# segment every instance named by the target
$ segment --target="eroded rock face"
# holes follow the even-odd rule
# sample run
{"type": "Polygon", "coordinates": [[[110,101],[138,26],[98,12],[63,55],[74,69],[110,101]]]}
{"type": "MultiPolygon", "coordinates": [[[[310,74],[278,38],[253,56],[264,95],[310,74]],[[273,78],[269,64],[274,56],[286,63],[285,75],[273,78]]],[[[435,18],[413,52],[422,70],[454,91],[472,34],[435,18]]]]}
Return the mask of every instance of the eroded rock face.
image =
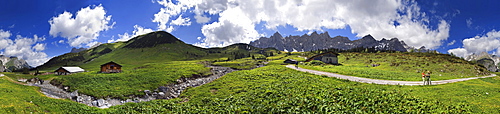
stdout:
{"type": "Polygon", "coordinates": [[[277,32],[268,38],[264,37],[250,43],[250,45],[261,48],[265,48],[272,47],[284,51],[311,51],[321,49],[331,49],[331,48],[347,50],[349,49],[361,47],[368,48],[374,47],[378,50],[389,50],[405,52],[407,51],[406,45],[404,42],[400,41],[396,38],[393,38],[390,40],[383,39],[379,41],[375,40],[371,35],[367,35],[360,39],[352,41],[349,38],[341,36],[338,36],[331,38],[327,32],[319,34],[316,32],[314,32],[310,35],[305,34],[301,36],[288,36],[284,37],[277,32]]]}
{"type": "Polygon", "coordinates": [[[473,54],[466,57],[465,60],[470,61],[476,61],[477,63],[482,65],[490,71],[494,72],[498,72],[499,71],[500,61],[500,57],[499,57],[495,55],[490,54],[486,52],[483,52],[479,54],[473,54]]]}
{"type": "Polygon", "coordinates": [[[202,85],[210,82],[228,73],[236,71],[228,67],[210,66],[213,74],[209,76],[203,77],[186,78],[178,79],[176,84],[172,84],[167,86],[159,86],[155,91],[146,90],[142,91],[146,94],[145,96],[135,97],[125,100],[108,98],[104,99],[100,99],[90,96],[78,93],[78,90],[71,92],[68,91],[70,87],[65,87],[60,85],[54,86],[48,81],[44,81],[40,79],[36,78],[28,80],[29,84],[33,86],[37,86],[41,88],[42,93],[43,93],[49,97],[55,98],[70,99],[77,102],[91,106],[102,108],[107,108],[111,106],[120,105],[130,102],[138,103],[139,102],[149,101],[157,99],[169,99],[178,97],[181,93],[184,90],[188,87],[194,87],[202,85]]]}
{"type": "Polygon", "coordinates": [[[17,58],[18,57],[9,57],[2,55],[0,55],[0,72],[11,72],[17,70],[23,70],[21,69],[26,68],[30,69],[31,67],[25,60],[17,58]]]}

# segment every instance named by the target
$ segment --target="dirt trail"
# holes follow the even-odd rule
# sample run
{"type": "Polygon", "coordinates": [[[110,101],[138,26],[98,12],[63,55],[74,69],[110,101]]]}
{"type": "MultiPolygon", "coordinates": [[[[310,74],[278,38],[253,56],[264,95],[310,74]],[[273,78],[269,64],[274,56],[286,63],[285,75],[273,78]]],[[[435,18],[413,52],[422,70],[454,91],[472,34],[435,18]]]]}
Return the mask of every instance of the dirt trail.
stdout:
{"type": "Polygon", "coordinates": [[[29,86],[29,84],[24,83],[16,81],[7,76],[3,75],[5,74],[0,74],[0,78],[1,77],[5,76],[6,79],[11,82],[22,85],[26,85],[29,86]]]}
{"type": "MultiPolygon", "coordinates": [[[[306,72],[318,75],[324,75],[330,77],[334,77],[347,80],[365,83],[379,84],[390,85],[411,85],[409,86],[416,85],[423,85],[423,81],[403,81],[385,80],[375,79],[363,78],[359,77],[342,75],[328,72],[319,71],[307,69],[299,68],[297,68],[293,65],[287,65],[286,67],[294,69],[299,71],[306,72]]],[[[497,75],[493,74],[492,75],[480,77],[463,78],[459,79],[442,80],[434,81],[431,82],[432,85],[437,85],[442,84],[451,83],[469,80],[475,79],[493,77],[497,75]]]]}

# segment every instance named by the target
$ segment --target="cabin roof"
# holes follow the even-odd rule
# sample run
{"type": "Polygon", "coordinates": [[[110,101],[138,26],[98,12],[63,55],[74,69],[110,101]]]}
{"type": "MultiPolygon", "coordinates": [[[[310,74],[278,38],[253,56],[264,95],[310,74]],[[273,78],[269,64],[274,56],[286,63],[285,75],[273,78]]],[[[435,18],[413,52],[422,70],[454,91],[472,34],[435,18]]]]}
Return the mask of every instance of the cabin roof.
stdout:
{"type": "Polygon", "coordinates": [[[71,73],[82,72],[86,71],[85,70],[79,67],[61,67],[58,69],[63,69],[71,73]]]}
{"type": "Polygon", "coordinates": [[[104,66],[108,64],[113,64],[111,63],[118,65],[119,67],[123,67],[121,65],[112,61],[109,62],[101,65],[102,66],[104,66]]]}
{"type": "Polygon", "coordinates": [[[314,60],[314,58],[322,56],[328,54],[333,54],[337,56],[341,54],[339,54],[331,51],[327,51],[329,52],[322,53],[309,58],[304,62],[309,62],[313,60],[314,60]]]}

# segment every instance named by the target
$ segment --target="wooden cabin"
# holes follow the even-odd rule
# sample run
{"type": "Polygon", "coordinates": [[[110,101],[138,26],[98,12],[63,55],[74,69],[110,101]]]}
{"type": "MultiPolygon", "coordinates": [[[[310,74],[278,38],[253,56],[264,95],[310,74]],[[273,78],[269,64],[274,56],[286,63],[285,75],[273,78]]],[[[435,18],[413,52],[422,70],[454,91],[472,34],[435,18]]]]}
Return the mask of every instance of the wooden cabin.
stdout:
{"type": "Polygon", "coordinates": [[[285,63],[291,64],[295,64],[299,61],[291,59],[288,59],[283,62],[285,63]]]}
{"type": "Polygon", "coordinates": [[[309,62],[313,60],[318,60],[328,64],[332,64],[336,65],[340,64],[338,62],[338,58],[336,57],[340,54],[333,52],[329,51],[329,52],[322,53],[314,56],[306,60],[305,62],[309,62]]]}
{"type": "Polygon", "coordinates": [[[104,73],[118,73],[122,72],[121,68],[122,66],[112,61],[107,63],[106,63],[102,65],[101,66],[101,71],[99,72],[104,73]]]}
{"type": "Polygon", "coordinates": [[[67,75],[75,73],[84,72],[85,70],[79,67],[61,67],[54,71],[54,74],[59,75],[67,75]]]}

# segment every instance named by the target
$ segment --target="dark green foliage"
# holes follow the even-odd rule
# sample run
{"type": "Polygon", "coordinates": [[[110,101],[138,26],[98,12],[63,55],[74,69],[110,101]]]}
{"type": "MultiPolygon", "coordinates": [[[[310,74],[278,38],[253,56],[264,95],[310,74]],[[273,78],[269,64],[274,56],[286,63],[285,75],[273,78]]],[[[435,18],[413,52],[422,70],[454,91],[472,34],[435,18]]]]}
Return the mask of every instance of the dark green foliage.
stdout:
{"type": "Polygon", "coordinates": [[[99,54],[101,55],[106,54],[111,52],[113,51],[109,48],[105,48],[105,49],[98,53],[99,54]]]}
{"type": "Polygon", "coordinates": [[[183,42],[181,41],[171,34],[164,31],[158,31],[156,32],[155,32],[139,36],[132,39],[126,42],[128,44],[124,47],[127,48],[143,48],[154,47],[158,45],[169,43],[179,43],[183,42]]]}

